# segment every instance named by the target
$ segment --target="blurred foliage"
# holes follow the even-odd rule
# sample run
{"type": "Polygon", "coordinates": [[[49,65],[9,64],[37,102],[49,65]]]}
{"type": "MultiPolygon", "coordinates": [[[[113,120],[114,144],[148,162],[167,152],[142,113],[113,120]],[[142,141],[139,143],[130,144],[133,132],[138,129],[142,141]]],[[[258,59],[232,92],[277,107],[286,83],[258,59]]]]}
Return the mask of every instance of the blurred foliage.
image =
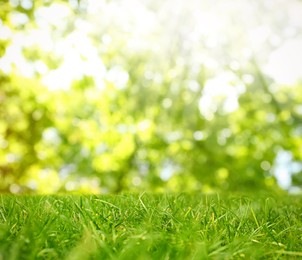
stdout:
{"type": "MultiPolygon", "coordinates": [[[[10,32],[10,36],[1,37],[0,53],[2,62],[0,75],[0,191],[16,193],[91,192],[151,191],[177,191],[194,190],[209,191],[230,190],[234,191],[279,190],[274,173],[278,163],[276,159],[279,151],[290,151],[292,161],[297,167],[291,171],[293,184],[297,186],[302,185],[302,127],[302,99],[301,82],[291,86],[277,85],[258,68],[257,63],[250,59],[246,66],[234,69],[228,66],[224,69],[231,77],[229,87],[241,86],[238,96],[238,109],[226,110],[227,95],[223,92],[211,98],[209,106],[214,106],[210,112],[203,111],[204,107],[200,105],[202,97],[206,95],[205,87],[208,79],[214,75],[210,68],[200,65],[196,68],[187,62],[180,45],[171,46],[169,53],[156,52],[156,48],[132,50],[124,34],[105,24],[101,29],[89,31],[86,39],[94,48],[94,55],[85,53],[85,48],[80,51],[82,71],[95,58],[92,70],[74,77],[70,82],[64,83],[68,77],[63,73],[56,83],[57,88],[48,87],[44,77],[64,65],[65,49],[60,51],[60,41],[79,31],[75,26],[77,18],[83,22],[91,19],[86,10],[85,1],[57,2],[51,5],[62,5],[69,12],[63,23],[56,24],[37,22],[39,10],[50,5],[51,1],[15,1],[0,2],[1,27],[10,32]],[[4,58],[15,43],[17,34],[34,40],[20,49],[24,60],[10,63],[9,69],[5,70],[9,63],[4,58]],[[55,43],[51,48],[35,43],[35,30],[40,27],[48,30],[48,35],[55,43]],[[31,72],[22,73],[21,61],[35,68],[31,72]],[[23,18],[16,22],[13,17],[23,18]]],[[[67,71],[79,71],[70,63],[67,71]]],[[[72,47],[77,48],[77,39],[72,47]]]]}

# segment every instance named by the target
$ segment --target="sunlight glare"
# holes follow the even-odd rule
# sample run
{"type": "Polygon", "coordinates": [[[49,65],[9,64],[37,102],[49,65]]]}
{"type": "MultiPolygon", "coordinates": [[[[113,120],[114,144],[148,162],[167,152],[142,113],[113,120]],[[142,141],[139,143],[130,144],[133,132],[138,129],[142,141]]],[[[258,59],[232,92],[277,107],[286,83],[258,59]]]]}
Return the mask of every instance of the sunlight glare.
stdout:
{"type": "Polygon", "coordinates": [[[302,38],[298,39],[292,40],[287,41],[279,48],[270,54],[268,65],[267,63],[266,70],[267,74],[273,78],[276,82],[276,83],[289,85],[294,84],[299,80],[302,80],[302,38]]]}
{"type": "Polygon", "coordinates": [[[203,89],[201,97],[199,101],[199,108],[201,113],[207,120],[211,120],[218,108],[219,104],[221,104],[225,113],[230,113],[238,109],[239,105],[238,102],[238,98],[245,90],[245,86],[241,83],[240,83],[236,77],[236,75],[230,72],[224,72],[214,78],[207,80],[203,89]]]}

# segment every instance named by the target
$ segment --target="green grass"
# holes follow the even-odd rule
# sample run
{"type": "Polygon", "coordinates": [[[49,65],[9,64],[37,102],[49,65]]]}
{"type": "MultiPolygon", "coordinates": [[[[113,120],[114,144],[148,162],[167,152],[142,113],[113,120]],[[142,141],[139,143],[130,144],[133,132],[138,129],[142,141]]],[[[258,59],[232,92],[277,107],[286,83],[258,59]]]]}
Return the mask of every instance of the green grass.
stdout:
{"type": "Polygon", "coordinates": [[[209,196],[193,194],[168,195],[148,194],[136,195],[127,194],[114,196],[16,196],[0,195],[0,259],[134,259],[279,259],[297,259],[302,257],[302,208],[301,197],[286,196],[282,197],[255,197],[209,196]]]}

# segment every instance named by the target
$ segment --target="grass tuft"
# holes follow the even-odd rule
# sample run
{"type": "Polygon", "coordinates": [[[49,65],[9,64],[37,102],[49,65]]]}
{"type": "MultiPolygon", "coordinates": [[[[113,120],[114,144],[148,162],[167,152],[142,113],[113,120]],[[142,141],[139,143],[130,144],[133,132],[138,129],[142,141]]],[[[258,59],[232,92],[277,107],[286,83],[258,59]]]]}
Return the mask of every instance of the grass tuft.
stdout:
{"type": "Polygon", "coordinates": [[[302,255],[302,216],[301,197],[288,196],[282,197],[261,197],[257,198],[232,196],[221,197],[192,194],[143,194],[139,195],[135,194],[126,194],[114,196],[27,196],[23,197],[0,195],[0,259],[245,259],[299,259],[302,255]]]}

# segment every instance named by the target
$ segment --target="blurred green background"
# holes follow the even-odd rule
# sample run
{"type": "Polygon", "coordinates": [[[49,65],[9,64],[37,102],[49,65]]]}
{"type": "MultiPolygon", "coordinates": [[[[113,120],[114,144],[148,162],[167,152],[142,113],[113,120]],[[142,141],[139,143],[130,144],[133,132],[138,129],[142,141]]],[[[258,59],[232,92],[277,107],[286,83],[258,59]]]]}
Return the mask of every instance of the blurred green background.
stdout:
{"type": "Polygon", "coordinates": [[[302,3],[294,0],[216,1],[129,0],[125,1],[85,0],[56,1],[40,0],[9,0],[0,3],[0,192],[21,194],[28,193],[46,194],[59,192],[114,193],[125,191],[165,191],[169,192],[190,191],[277,191],[282,189],[295,192],[299,191],[302,181],[302,3]]]}

